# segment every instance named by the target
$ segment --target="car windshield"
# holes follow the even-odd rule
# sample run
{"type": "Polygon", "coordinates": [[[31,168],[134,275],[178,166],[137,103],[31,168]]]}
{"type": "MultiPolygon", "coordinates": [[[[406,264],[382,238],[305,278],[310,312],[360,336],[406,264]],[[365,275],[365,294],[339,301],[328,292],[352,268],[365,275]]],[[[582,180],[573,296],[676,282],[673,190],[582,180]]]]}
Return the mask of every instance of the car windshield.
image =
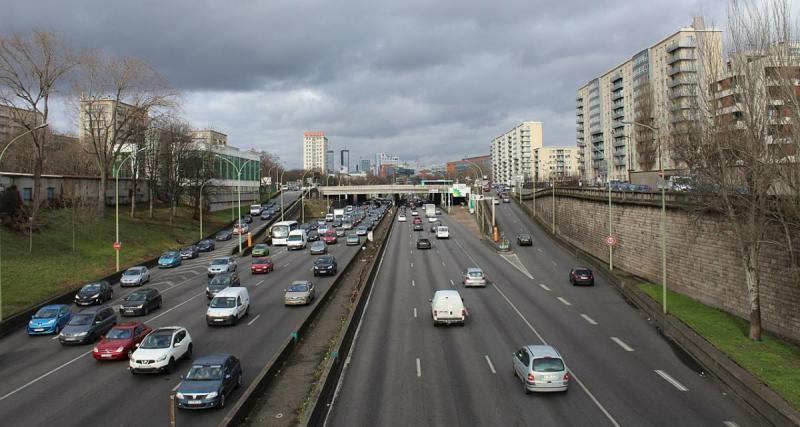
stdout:
{"type": "Polygon", "coordinates": [[[193,247],[189,246],[190,247],[185,247],[181,249],[181,251],[188,252],[192,251],[193,249],[193,247]]]}
{"type": "Polygon", "coordinates": [[[135,292],[130,294],[124,299],[127,301],[142,301],[146,299],[146,293],[144,292],[135,292]]]}
{"type": "Polygon", "coordinates": [[[228,260],[223,258],[219,259],[213,259],[211,265],[224,265],[228,264],[228,260]]]}
{"type": "Polygon", "coordinates": [[[292,235],[288,237],[288,241],[293,241],[291,242],[298,241],[302,241],[302,236],[300,235],[292,235]]]}
{"type": "Polygon", "coordinates": [[[222,275],[224,276],[217,276],[212,279],[210,283],[211,286],[218,285],[227,286],[231,283],[232,279],[232,277],[227,275],[222,275]]]}
{"type": "Polygon", "coordinates": [[[169,252],[162,255],[163,258],[172,258],[176,256],[177,254],[174,252],[169,252]]]}
{"type": "Polygon", "coordinates": [[[540,358],[534,359],[533,364],[533,371],[538,372],[557,372],[564,371],[564,365],[562,360],[558,358],[546,357],[544,358],[540,358]]]}
{"type": "Polygon", "coordinates": [[[323,256],[325,257],[320,257],[315,260],[315,264],[319,265],[322,264],[328,264],[332,261],[330,257],[329,257],[323,256]]]}
{"type": "Polygon", "coordinates": [[[288,235],[289,231],[289,226],[285,225],[279,225],[281,226],[276,226],[272,228],[272,233],[273,237],[285,237],[288,235]]]}
{"type": "Polygon", "coordinates": [[[34,314],[33,318],[51,318],[56,317],[59,311],[59,309],[55,308],[43,308],[39,310],[34,314]]]}
{"type": "Polygon", "coordinates": [[[304,292],[308,291],[308,285],[306,284],[293,284],[288,288],[288,292],[304,292]]]}
{"type": "Polygon", "coordinates": [[[216,297],[211,301],[210,306],[212,308],[232,308],[236,306],[236,297],[216,297]]]}
{"type": "Polygon", "coordinates": [[[223,231],[218,233],[217,232],[217,236],[223,237],[227,235],[228,233],[227,231],[223,231]]]}
{"type": "Polygon", "coordinates": [[[269,247],[265,244],[257,244],[254,246],[254,250],[257,249],[261,250],[266,249],[269,247]]]}
{"type": "Polygon", "coordinates": [[[253,260],[253,264],[268,264],[270,261],[270,259],[268,258],[257,258],[253,260]]]}
{"type": "Polygon", "coordinates": [[[483,273],[479,271],[472,271],[468,272],[469,277],[474,278],[479,278],[483,277],[483,273]]]}
{"type": "Polygon", "coordinates": [[[101,290],[102,286],[98,283],[93,283],[95,284],[89,284],[84,286],[81,291],[84,293],[93,293],[98,292],[101,290]]]}
{"type": "Polygon", "coordinates": [[[222,378],[222,365],[193,365],[190,369],[186,376],[186,380],[196,381],[200,381],[219,380],[222,378]]]}
{"type": "Polygon", "coordinates": [[[129,269],[123,274],[126,276],[136,276],[142,273],[141,272],[139,269],[129,269]]]}
{"type": "Polygon", "coordinates": [[[171,344],[172,338],[172,332],[166,333],[151,334],[146,337],[141,343],[139,348],[146,349],[158,349],[169,348],[171,344]]]}
{"type": "Polygon", "coordinates": [[[112,328],[106,335],[106,339],[128,339],[132,337],[132,330],[125,328],[112,328]]]}
{"type": "Polygon", "coordinates": [[[522,234],[518,237],[520,237],[520,239],[524,239],[525,240],[530,239],[530,236],[526,234],[522,234]]]}
{"type": "Polygon", "coordinates": [[[91,324],[94,318],[94,314],[77,314],[70,320],[69,324],[74,326],[87,325],[91,324]]]}

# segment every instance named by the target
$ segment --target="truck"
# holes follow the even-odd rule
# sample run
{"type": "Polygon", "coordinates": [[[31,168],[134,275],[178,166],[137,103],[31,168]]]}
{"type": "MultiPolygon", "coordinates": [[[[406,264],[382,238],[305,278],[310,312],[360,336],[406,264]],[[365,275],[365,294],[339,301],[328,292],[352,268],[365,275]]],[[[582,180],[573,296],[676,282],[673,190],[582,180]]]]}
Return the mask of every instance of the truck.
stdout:
{"type": "Polygon", "coordinates": [[[344,217],[345,211],[345,209],[335,209],[333,210],[334,220],[337,221],[342,221],[344,217]]]}
{"type": "Polygon", "coordinates": [[[425,216],[428,217],[432,217],[436,215],[436,208],[435,204],[425,204],[424,207],[425,216]]]}

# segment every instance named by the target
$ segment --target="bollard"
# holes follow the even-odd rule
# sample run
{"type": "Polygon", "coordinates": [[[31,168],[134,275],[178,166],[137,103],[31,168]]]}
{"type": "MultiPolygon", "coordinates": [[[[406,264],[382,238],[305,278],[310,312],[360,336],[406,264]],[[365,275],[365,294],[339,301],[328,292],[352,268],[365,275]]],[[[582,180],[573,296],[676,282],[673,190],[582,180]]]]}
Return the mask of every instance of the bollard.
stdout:
{"type": "Polygon", "coordinates": [[[294,342],[297,343],[299,339],[299,333],[297,332],[292,332],[290,335],[294,342]]]}
{"type": "Polygon", "coordinates": [[[169,410],[170,426],[172,427],[176,427],[176,422],[175,401],[175,394],[171,393],[169,397],[169,410]]]}
{"type": "Polygon", "coordinates": [[[247,237],[247,245],[248,247],[252,247],[252,232],[248,232],[247,237]]]}

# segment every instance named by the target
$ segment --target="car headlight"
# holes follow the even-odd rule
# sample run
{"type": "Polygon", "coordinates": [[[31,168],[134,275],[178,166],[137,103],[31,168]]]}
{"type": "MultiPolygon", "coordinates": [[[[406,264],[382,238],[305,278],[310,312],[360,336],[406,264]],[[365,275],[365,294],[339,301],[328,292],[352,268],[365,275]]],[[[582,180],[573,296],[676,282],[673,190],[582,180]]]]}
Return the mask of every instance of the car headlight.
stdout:
{"type": "Polygon", "coordinates": [[[82,337],[87,335],[89,333],[85,332],[79,332],[81,333],[77,333],[73,336],[79,337],[82,337]]]}
{"type": "Polygon", "coordinates": [[[158,362],[161,362],[165,360],[166,360],[166,359],[168,355],[169,354],[165,354],[162,356],[155,360],[158,362]]]}
{"type": "Polygon", "coordinates": [[[51,325],[57,322],[55,321],[58,319],[50,319],[49,320],[48,319],[46,323],[47,325],[51,325]]]}
{"type": "Polygon", "coordinates": [[[184,394],[180,392],[177,392],[176,395],[177,398],[182,399],[184,398],[184,394]]]}
{"type": "Polygon", "coordinates": [[[210,399],[212,398],[216,398],[218,396],[218,392],[214,391],[214,392],[209,393],[206,397],[210,399]]]}
{"type": "Polygon", "coordinates": [[[143,305],[139,305],[134,307],[136,308],[134,309],[142,309],[143,307],[143,305]]]}
{"type": "Polygon", "coordinates": [[[99,350],[96,346],[93,348],[93,352],[99,352],[99,350]]]}
{"type": "Polygon", "coordinates": [[[95,294],[90,297],[91,299],[98,298],[99,296],[99,294],[95,294]]]}
{"type": "Polygon", "coordinates": [[[124,347],[122,346],[118,347],[115,351],[116,353],[120,353],[120,352],[124,351],[124,347]]]}

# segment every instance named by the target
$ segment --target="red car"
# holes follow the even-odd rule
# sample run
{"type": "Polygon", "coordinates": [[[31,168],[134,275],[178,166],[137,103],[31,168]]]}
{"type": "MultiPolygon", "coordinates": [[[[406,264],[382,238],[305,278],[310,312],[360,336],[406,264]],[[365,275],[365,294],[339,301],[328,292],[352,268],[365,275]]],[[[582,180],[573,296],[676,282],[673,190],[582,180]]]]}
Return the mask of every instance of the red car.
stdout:
{"type": "Polygon", "coordinates": [[[413,219],[413,223],[414,225],[418,224],[422,224],[422,219],[420,217],[416,217],[413,219]]]}
{"type": "Polygon", "coordinates": [[[153,329],[147,325],[139,322],[126,322],[114,324],[112,328],[104,335],[99,343],[94,347],[92,352],[93,356],[96,360],[114,360],[127,359],[131,353],[135,350],[135,345],[141,342],[153,329]]]}
{"type": "Polygon", "coordinates": [[[338,238],[335,230],[331,229],[331,230],[326,231],[324,235],[322,236],[322,240],[327,244],[335,244],[338,242],[338,238]]]}
{"type": "Polygon", "coordinates": [[[251,273],[255,274],[256,273],[267,273],[272,272],[274,268],[274,264],[271,258],[265,257],[254,258],[251,264],[251,273]]]}

